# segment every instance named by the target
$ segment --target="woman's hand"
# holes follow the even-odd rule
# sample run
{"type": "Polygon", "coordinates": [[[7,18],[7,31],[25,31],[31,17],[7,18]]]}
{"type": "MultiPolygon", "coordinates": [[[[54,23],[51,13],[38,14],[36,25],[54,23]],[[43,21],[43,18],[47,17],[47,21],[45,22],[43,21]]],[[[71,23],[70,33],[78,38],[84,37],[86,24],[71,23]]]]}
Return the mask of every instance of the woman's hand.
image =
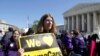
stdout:
{"type": "Polygon", "coordinates": [[[20,48],[18,51],[19,55],[18,53],[18,56],[23,56],[24,50],[23,48],[20,48]]]}

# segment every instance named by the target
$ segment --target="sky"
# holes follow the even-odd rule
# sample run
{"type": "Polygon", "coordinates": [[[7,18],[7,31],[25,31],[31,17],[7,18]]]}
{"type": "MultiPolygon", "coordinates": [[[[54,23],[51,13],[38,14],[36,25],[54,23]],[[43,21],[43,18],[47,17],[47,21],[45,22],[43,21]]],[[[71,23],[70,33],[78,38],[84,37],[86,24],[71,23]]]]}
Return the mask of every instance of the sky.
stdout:
{"type": "Polygon", "coordinates": [[[49,13],[53,15],[51,16],[53,16],[56,23],[56,25],[63,25],[64,23],[63,13],[66,11],[67,11],[76,5],[80,3],[99,3],[100,1],[100,0],[0,0],[0,19],[5,21],[9,24],[14,25],[20,28],[25,28],[27,27],[27,23],[31,24],[36,20],[40,20],[41,16],[45,14],[45,13],[49,13]],[[28,19],[29,17],[29,21],[28,19]]]}

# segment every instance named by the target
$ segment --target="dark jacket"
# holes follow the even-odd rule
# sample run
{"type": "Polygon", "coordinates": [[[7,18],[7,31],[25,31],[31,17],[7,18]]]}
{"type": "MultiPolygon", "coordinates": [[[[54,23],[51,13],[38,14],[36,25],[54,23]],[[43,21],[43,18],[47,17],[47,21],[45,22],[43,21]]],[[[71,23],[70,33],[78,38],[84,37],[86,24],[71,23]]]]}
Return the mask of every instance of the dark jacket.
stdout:
{"type": "Polygon", "coordinates": [[[12,32],[6,32],[4,36],[2,37],[1,42],[4,47],[4,49],[7,47],[6,44],[7,46],[9,42],[12,35],[12,32]]]}
{"type": "Polygon", "coordinates": [[[4,52],[1,44],[0,45],[0,56],[4,56],[4,52]]]}
{"type": "Polygon", "coordinates": [[[84,50],[86,47],[86,45],[84,39],[81,35],[77,35],[79,36],[74,37],[72,41],[73,43],[74,49],[73,47],[74,51],[74,52],[79,53],[84,52],[84,50]]]}
{"type": "Polygon", "coordinates": [[[0,56],[5,56],[5,54],[2,43],[1,42],[0,40],[0,56]]]}
{"type": "Polygon", "coordinates": [[[7,56],[18,56],[18,48],[15,41],[14,42],[13,38],[10,38],[10,40],[7,46],[7,56]]]}
{"type": "Polygon", "coordinates": [[[63,41],[63,42],[68,50],[73,50],[72,39],[73,38],[69,35],[65,35],[62,41],[63,41]]]}

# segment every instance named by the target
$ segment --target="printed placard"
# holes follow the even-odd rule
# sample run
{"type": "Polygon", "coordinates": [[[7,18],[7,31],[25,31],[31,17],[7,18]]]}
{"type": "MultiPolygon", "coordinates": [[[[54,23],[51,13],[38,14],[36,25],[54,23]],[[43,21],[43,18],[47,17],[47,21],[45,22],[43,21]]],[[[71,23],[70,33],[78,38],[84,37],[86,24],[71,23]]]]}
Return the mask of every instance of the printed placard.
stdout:
{"type": "Polygon", "coordinates": [[[58,46],[55,35],[52,33],[46,33],[44,34],[38,34],[26,36],[21,37],[19,40],[20,49],[21,48],[23,48],[25,52],[24,51],[24,56],[62,56],[62,54],[59,47],[58,46]]]}

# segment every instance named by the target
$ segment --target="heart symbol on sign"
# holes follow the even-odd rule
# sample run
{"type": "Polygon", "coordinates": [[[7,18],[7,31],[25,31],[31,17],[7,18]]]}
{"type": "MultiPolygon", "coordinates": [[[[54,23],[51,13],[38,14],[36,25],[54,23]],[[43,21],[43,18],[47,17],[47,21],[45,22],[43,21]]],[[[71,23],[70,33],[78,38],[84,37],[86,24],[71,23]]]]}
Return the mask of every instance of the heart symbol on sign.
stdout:
{"type": "Polygon", "coordinates": [[[49,46],[51,46],[53,42],[53,40],[52,36],[43,36],[43,41],[49,46]]]}

